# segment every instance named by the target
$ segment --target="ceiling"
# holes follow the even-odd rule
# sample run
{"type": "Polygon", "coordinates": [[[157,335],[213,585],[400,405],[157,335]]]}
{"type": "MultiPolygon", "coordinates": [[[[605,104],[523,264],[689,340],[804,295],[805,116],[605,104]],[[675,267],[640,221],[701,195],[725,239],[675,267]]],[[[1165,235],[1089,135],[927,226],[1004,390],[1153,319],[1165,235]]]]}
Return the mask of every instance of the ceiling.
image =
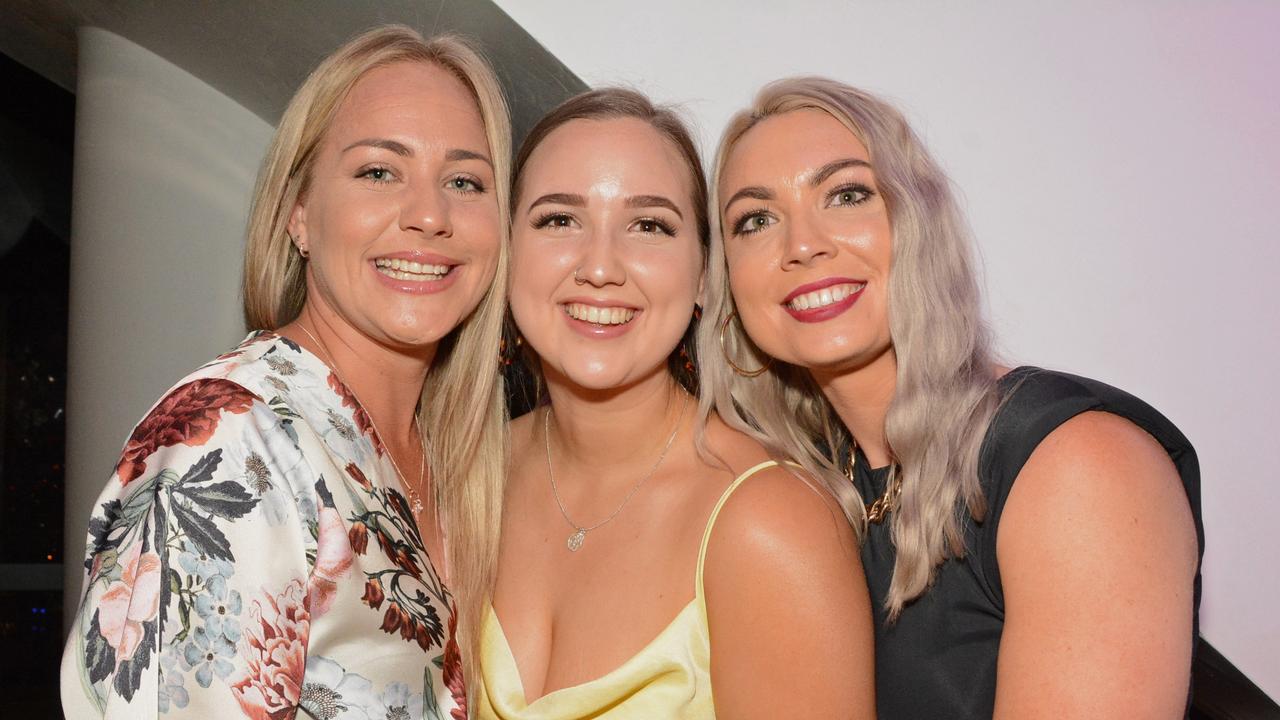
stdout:
{"type": "Polygon", "coordinates": [[[278,1],[226,0],[199,3],[193,0],[4,0],[0,5],[0,51],[74,93],[76,73],[77,27],[92,26],[109,30],[161,56],[197,76],[274,126],[293,92],[318,61],[354,34],[377,24],[401,22],[428,34],[452,30],[477,40],[495,67],[508,97],[517,141],[546,110],[585,88],[584,83],[490,0],[380,0],[376,3],[335,0],[278,1]]]}

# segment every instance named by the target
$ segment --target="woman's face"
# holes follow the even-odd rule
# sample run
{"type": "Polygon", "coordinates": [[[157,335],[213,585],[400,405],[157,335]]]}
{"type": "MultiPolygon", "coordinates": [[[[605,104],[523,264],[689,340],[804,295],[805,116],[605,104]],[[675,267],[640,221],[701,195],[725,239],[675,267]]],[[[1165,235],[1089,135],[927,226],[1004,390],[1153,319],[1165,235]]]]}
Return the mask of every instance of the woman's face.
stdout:
{"type": "Polygon", "coordinates": [[[320,304],[342,322],[384,346],[404,348],[435,344],[469,316],[493,281],[500,240],[500,221],[489,149],[481,115],[468,89],[449,72],[428,63],[402,62],[369,71],[351,88],[319,147],[308,187],[292,213],[288,232],[309,251],[307,304],[320,304]]]}
{"type": "Polygon", "coordinates": [[[543,362],[544,372],[579,386],[597,390],[626,386],[665,371],[665,360],[678,343],[690,321],[702,277],[702,251],[697,235],[690,172],[677,149],[646,122],[628,119],[572,120],[551,132],[530,156],[523,170],[513,224],[511,307],[517,326],[543,362]]]}
{"type": "Polygon", "coordinates": [[[860,368],[891,350],[886,301],[891,257],[891,231],[886,205],[879,191],[866,147],[843,125],[823,110],[803,109],[765,118],[741,137],[726,160],[719,187],[724,244],[731,290],[744,327],[754,343],[770,356],[802,367],[835,371],[860,368]]]}

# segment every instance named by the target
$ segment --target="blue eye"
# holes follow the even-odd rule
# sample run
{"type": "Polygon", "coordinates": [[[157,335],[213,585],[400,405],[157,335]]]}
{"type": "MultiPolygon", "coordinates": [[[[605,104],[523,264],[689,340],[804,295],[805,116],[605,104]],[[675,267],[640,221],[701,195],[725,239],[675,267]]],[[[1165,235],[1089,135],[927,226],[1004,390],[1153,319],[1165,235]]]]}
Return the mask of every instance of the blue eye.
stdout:
{"type": "Polygon", "coordinates": [[[466,176],[456,176],[448,181],[447,185],[450,189],[467,194],[484,192],[485,188],[477,179],[466,176]]]}

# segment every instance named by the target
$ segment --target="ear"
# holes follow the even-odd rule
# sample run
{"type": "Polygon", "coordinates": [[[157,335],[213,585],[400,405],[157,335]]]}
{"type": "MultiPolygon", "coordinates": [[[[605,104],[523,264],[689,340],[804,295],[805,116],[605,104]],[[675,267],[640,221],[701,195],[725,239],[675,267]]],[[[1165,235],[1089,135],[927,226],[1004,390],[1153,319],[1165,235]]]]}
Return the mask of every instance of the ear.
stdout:
{"type": "Polygon", "coordinates": [[[286,231],[304,257],[309,253],[308,241],[306,235],[306,209],[301,198],[295,204],[286,227],[286,231]]]}

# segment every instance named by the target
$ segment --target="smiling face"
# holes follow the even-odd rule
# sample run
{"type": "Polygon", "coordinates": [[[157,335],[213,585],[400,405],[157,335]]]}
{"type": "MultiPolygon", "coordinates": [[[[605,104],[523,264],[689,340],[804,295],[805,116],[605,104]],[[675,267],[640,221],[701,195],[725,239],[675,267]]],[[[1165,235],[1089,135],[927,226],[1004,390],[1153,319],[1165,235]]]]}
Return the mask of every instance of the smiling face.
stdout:
{"type": "Polygon", "coordinates": [[[626,386],[665,372],[665,362],[689,324],[702,279],[702,256],[691,199],[693,188],[688,165],[674,145],[643,120],[624,118],[601,120],[572,120],[552,131],[535,149],[523,168],[513,219],[511,309],[517,326],[542,361],[544,373],[561,376],[577,386],[600,390],[626,386]]]}
{"type": "Polygon", "coordinates": [[[802,109],[764,118],[741,137],[726,159],[719,185],[724,246],[732,294],[742,322],[752,341],[769,356],[813,370],[838,371],[863,367],[891,350],[887,306],[892,236],[887,207],[878,187],[867,149],[859,139],[831,115],[817,109],[802,109]]]}
{"type": "Polygon", "coordinates": [[[402,62],[366,72],[344,99],[318,150],[305,192],[294,209],[288,227],[291,237],[310,254],[307,270],[307,305],[385,347],[412,348],[437,343],[473,311],[493,281],[501,234],[493,169],[482,118],[472,94],[455,76],[433,64],[402,62]]]}

